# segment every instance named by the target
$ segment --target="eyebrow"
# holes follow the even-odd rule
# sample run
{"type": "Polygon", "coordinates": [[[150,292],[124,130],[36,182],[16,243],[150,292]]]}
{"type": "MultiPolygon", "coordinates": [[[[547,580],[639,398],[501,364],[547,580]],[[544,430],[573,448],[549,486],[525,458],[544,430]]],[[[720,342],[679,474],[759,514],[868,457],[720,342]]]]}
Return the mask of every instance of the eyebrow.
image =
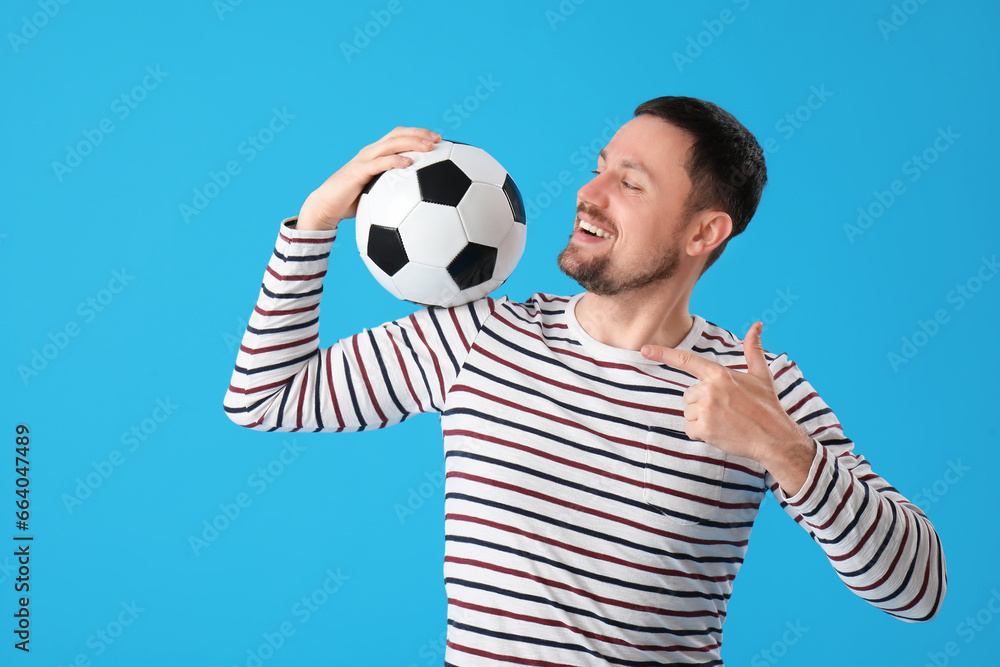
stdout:
{"type": "MultiPolygon", "coordinates": [[[[628,169],[632,169],[641,173],[649,177],[651,172],[639,161],[631,159],[624,159],[618,162],[618,166],[628,169]]],[[[599,153],[599,157],[607,162],[606,148],[602,148],[599,153]]]]}

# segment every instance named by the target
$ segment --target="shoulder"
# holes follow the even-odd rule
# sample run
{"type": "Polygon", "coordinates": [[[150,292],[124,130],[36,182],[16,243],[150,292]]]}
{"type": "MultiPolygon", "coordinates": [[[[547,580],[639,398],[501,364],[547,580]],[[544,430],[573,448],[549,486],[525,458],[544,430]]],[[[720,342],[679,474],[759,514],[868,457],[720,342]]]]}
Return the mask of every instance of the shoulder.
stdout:
{"type": "Polygon", "coordinates": [[[560,317],[564,315],[571,300],[571,297],[555,295],[541,292],[536,292],[520,303],[505,296],[494,299],[494,310],[505,309],[509,312],[513,312],[531,319],[538,319],[546,317],[560,317]]]}
{"type": "Polygon", "coordinates": [[[515,301],[505,297],[494,300],[494,316],[491,321],[495,324],[494,328],[503,332],[504,336],[512,334],[522,334],[551,343],[575,343],[568,331],[570,327],[568,310],[572,303],[573,297],[563,296],[540,292],[536,292],[523,301],[515,301]]]}

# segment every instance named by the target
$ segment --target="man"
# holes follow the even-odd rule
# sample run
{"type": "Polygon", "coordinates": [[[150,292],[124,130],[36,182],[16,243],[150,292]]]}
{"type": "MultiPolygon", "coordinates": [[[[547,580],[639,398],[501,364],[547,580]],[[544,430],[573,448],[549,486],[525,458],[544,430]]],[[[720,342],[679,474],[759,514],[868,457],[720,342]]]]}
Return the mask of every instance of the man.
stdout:
{"type": "Polygon", "coordinates": [[[524,303],[488,298],[452,309],[431,308],[319,349],[317,312],[328,255],[340,221],[354,216],[362,187],[379,172],[411,163],[401,152],[430,149],[441,137],[424,129],[398,128],[363,150],[307,198],[297,217],[284,220],[224,403],[235,423],[261,430],[343,431],[383,427],[425,411],[440,411],[445,445],[445,583],[449,601],[446,665],[719,664],[725,610],[761,499],[769,488],[789,515],[813,536],[847,586],[866,601],[906,621],[927,621],[938,612],[947,582],[940,540],[924,514],[869,468],[826,405],[787,357],[763,351],[757,322],[742,339],[687,310],[694,283],[754,214],[767,177],[762,151],[748,130],[716,105],[690,98],[666,97],[644,103],[601,152],[594,178],[578,191],[577,220],[559,266],[587,290],[571,298],[537,294],[524,303]]]}

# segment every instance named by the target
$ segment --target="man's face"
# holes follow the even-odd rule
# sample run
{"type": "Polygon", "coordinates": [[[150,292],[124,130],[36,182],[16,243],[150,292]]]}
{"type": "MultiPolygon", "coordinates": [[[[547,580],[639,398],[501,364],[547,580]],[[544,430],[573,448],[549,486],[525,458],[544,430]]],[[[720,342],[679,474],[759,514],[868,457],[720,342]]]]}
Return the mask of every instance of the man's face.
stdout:
{"type": "Polygon", "coordinates": [[[578,191],[576,221],[568,245],[559,255],[559,267],[589,292],[607,296],[624,293],[668,280],[676,272],[681,260],[681,235],[685,228],[684,206],[691,184],[684,166],[692,140],[685,132],[653,116],[643,115],[631,120],[619,129],[600,155],[595,177],[578,191]]]}

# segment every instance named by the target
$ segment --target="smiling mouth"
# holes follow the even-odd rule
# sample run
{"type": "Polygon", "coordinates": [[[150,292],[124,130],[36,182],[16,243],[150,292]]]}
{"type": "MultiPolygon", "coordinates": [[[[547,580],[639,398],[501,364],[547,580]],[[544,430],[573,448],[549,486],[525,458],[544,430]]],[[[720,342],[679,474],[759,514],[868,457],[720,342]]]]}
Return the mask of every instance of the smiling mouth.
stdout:
{"type": "Polygon", "coordinates": [[[585,233],[597,237],[608,239],[613,238],[613,235],[609,232],[583,220],[577,219],[577,226],[585,233]]]}

